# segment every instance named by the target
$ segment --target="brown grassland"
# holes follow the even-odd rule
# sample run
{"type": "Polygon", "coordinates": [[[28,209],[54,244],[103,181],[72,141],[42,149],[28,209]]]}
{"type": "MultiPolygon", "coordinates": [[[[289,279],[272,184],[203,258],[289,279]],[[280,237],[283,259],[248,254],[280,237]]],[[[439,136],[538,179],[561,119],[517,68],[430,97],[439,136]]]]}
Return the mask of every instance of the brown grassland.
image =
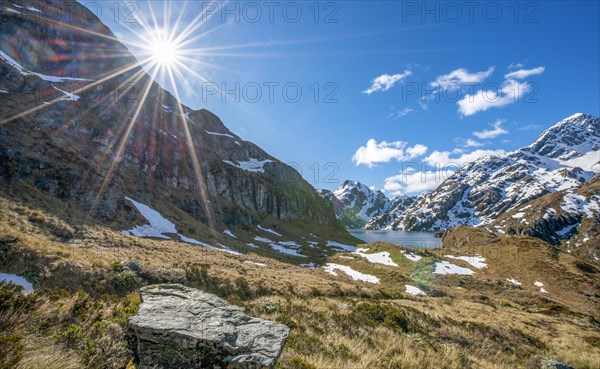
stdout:
{"type": "Polygon", "coordinates": [[[127,318],[135,314],[140,301],[138,289],[145,284],[176,282],[211,292],[245,308],[250,314],[287,324],[291,331],[278,364],[278,369],[465,368],[541,368],[548,357],[582,369],[600,368],[599,269],[590,263],[529,237],[490,236],[467,228],[460,228],[448,235],[444,250],[412,250],[423,258],[416,263],[401,255],[402,248],[384,243],[368,244],[369,252],[388,251],[398,267],[373,264],[356,254],[342,253],[331,256],[328,261],[345,265],[380,278],[381,284],[354,281],[340,271],[336,277],[319,268],[304,268],[249,251],[241,256],[179,242],[136,238],[101,225],[79,223],[75,225],[39,209],[32,209],[6,197],[0,198],[0,270],[4,273],[16,273],[35,283],[35,292],[27,295],[10,285],[0,285],[0,368],[134,368],[136,364],[128,339],[126,326],[127,318]],[[477,270],[462,260],[447,260],[457,265],[474,269],[475,275],[433,275],[434,263],[449,255],[481,255],[486,258],[487,268],[477,270]],[[415,285],[427,293],[427,298],[405,294],[405,284],[415,285]],[[540,292],[533,281],[542,281],[547,293],[540,292]],[[506,281],[513,277],[523,283],[519,287],[506,281]]]}

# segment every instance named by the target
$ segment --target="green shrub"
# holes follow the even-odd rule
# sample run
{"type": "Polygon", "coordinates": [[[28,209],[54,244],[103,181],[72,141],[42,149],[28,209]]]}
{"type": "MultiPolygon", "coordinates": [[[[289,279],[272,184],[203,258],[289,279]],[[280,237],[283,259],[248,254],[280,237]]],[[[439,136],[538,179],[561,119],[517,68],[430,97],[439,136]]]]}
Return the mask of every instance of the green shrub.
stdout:
{"type": "Polygon", "coordinates": [[[22,337],[20,334],[16,333],[0,332],[0,368],[11,368],[16,366],[16,365],[21,359],[23,355],[24,346],[22,342],[22,337]]]}
{"type": "Polygon", "coordinates": [[[120,294],[129,292],[133,290],[140,282],[140,280],[135,273],[128,270],[126,270],[112,276],[111,280],[111,284],[116,293],[120,294]]]}
{"type": "Polygon", "coordinates": [[[259,306],[260,311],[266,314],[272,314],[277,313],[281,311],[281,307],[279,303],[278,302],[271,299],[266,299],[262,301],[261,302],[259,306]]]}

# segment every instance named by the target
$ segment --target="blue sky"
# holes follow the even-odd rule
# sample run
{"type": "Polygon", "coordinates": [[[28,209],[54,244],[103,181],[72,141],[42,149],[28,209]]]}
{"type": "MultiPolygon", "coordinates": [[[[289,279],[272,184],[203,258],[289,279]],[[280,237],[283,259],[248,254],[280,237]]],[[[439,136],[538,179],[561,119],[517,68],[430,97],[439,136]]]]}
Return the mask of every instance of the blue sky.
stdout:
{"type": "MultiPolygon", "coordinates": [[[[280,160],[293,164],[314,187],[334,189],[346,179],[357,180],[391,194],[418,192],[435,187],[443,177],[436,175],[436,163],[443,167],[447,162],[461,163],[486,154],[512,150],[532,143],[545,128],[578,111],[600,116],[600,9],[598,1],[500,2],[416,2],[384,1],[306,2],[228,2],[217,14],[211,2],[189,2],[183,11],[184,1],[167,3],[166,10],[161,1],[151,1],[156,19],[170,31],[181,13],[178,33],[200,16],[199,27],[186,39],[194,39],[184,47],[189,70],[181,68],[175,86],[184,103],[194,109],[206,108],[217,114],[230,130],[247,140],[252,141],[280,160]],[[215,86],[238,92],[239,96],[229,95],[210,94],[215,86]]],[[[117,15],[108,2],[99,2],[103,20],[141,60],[143,51],[131,42],[148,42],[143,25],[124,22],[131,10],[147,25],[153,24],[149,4],[140,1],[137,8],[123,9],[117,15]]],[[[159,82],[170,91],[175,91],[169,79],[159,77],[159,82]]]]}

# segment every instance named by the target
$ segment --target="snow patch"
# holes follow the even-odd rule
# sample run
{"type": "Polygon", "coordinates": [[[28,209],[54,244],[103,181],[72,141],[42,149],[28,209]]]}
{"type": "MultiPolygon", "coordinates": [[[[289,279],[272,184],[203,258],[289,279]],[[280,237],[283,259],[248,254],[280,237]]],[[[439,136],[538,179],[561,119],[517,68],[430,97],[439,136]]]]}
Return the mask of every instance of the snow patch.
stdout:
{"type": "Polygon", "coordinates": [[[223,133],[212,132],[207,130],[205,130],[206,133],[210,135],[221,136],[227,137],[235,139],[235,137],[229,134],[223,133]]]}
{"type": "Polygon", "coordinates": [[[53,82],[83,81],[90,81],[92,80],[81,78],[63,77],[51,76],[38,73],[32,72],[26,69],[8,55],[2,51],[0,51],[0,57],[17,70],[21,75],[25,76],[29,76],[34,75],[46,81],[53,82]]]}
{"type": "Polygon", "coordinates": [[[461,275],[471,275],[476,274],[472,270],[455,265],[450,263],[446,261],[435,262],[435,269],[433,274],[448,275],[454,275],[452,274],[461,275]]]}
{"type": "Polygon", "coordinates": [[[265,267],[263,266],[267,266],[266,264],[252,261],[244,261],[244,263],[249,264],[260,266],[265,267]]]}
{"type": "Polygon", "coordinates": [[[411,261],[416,262],[422,259],[422,257],[413,253],[408,252],[404,250],[401,251],[401,252],[404,256],[405,257],[411,261]]]}
{"type": "Polygon", "coordinates": [[[484,263],[486,259],[479,255],[473,256],[459,256],[445,255],[444,257],[453,259],[462,260],[468,263],[474,267],[479,269],[486,268],[488,264],[484,263]]]}
{"type": "Polygon", "coordinates": [[[302,257],[306,257],[308,256],[304,255],[298,251],[281,245],[279,244],[271,243],[273,244],[268,245],[274,250],[288,255],[302,257]]]}
{"type": "Polygon", "coordinates": [[[249,161],[238,161],[237,164],[231,161],[223,160],[226,163],[233,166],[238,168],[249,172],[260,173],[265,173],[264,165],[275,161],[267,159],[260,161],[254,158],[250,158],[249,161]]]}
{"type": "Polygon", "coordinates": [[[275,242],[271,240],[263,237],[257,236],[253,239],[260,242],[269,243],[273,243],[275,242]]]}
{"type": "Polygon", "coordinates": [[[508,281],[513,284],[519,286],[522,284],[517,280],[513,278],[507,278],[507,282],[508,281]]]}
{"type": "Polygon", "coordinates": [[[366,248],[357,248],[353,253],[353,254],[359,255],[366,259],[372,263],[398,267],[398,265],[390,258],[390,253],[385,251],[383,252],[369,254],[365,253],[370,249],[366,248]]]}
{"type": "Polygon", "coordinates": [[[23,287],[23,291],[27,292],[31,292],[35,289],[33,289],[33,285],[24,278],[16,275],[14,274],[10,274],[0,273],[0,282],[5,283],[10,283],[21,286],[23,287]]]}
{"type": "Polygon", "coordinates": [[[146,205],[138,202],[126,196],[125,199],[131,202],[136,207],[138,211],[150,224],[139,226],[137,226],[130,230],[123,230],[124,233],[133,235],[139,237],[153,237],[167,239],[171,238],[163,234],[168,233],[178,234],[174,224],[165,218],[158,212],[146,205]]]}
{"type": "Polygon", "coordinates": [[[260,230],[265,231],[271,233],[280,237],[282,237],[283,236],[279,233],[269,228],[265,228],[260,225],[257,225],[257,228],[260,230]]]}
{"type": "Polygon", "coordinates": [[[233,238],[237,238],[237,237],[234,233],[227,229],[226,231],[225,229],[223,233],[233,238]]]}
{"type": "Polygon", "coordinates": [[[333,241],[327,241],[326,246],[328,247],[332,247],[344,250],[345,251],[351,252],[356,250],[356,247],[354,246],[343,244],[333,241]]]}
{"type": "Polygon", "coordinates": [[[380,282],[379,278],[368,274],[364,274],[353,269],[351,267],[333,263],[327,263],[324,267],[325,271],[330,274],[334,276],[339,275],[334,271],[337,270],[341,271],[349,276],[354,280],[362,281],[371,283],[375,284],[379,284],[380,282]]]}
{"type": "Polygon", "coordinates": [[[412,295],[421,296],[427,296],[425,292],[414,286],[409,285],[405,285],[405,292],[412,295]]]}
{"type": "Polygon", "coordinates": [[[54,89],[64,94],[66,96],[60,99],[61,100],[72,101],[76,101],[80,99],[80,96],[74,94],[60,89],[53,85],[50,86],[54,88],[54,89]]]}

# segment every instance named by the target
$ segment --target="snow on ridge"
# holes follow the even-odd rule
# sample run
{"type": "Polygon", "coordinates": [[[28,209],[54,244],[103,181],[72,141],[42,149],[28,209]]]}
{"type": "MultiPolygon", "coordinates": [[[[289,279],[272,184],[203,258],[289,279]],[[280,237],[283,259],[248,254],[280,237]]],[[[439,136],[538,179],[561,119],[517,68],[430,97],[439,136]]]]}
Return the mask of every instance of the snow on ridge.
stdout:
{"type": "Polygon", "coordinates": [[[377,253],[373,253],[369,254],[365,253],[370,249],[366,248],[358,248],[353,252],[351,253],[361,256],[367,260],[372,263],[385,265],[399,267],[391,258],[389,252],[385,251],[377,253]]]}
{"type": "Polygon", "coordinates": [[[254,158],[251,158],[247,161],[237,161],[237,164],[231,161],[227,160],[222,161],[230,165],[249,172],[261,173],[265,173],[264,165],[268,163],[272,163],[275,161],[268,159],[262,160],[260,161],[254,158]]]}
{"type": "Polygon", "coordinates": [[[447,261],[435,262],[435,269],[433,274],[446,275],[454,275],[452,274],[461,275],[472,275],[476,273],[468,268],[464,268],[448,262],[447,261]]]}
{"type": "Polygon", "coordinates": [[[457,260],[462,260],[468,263],[474,267],[478,269],[488,268],[486,263],[484,263],[486,259],[480,255],[472,256],[462,256],[444,255],[444,257],[457,260]]]}
{"type": "Polygon", "coordinates": [[[328,263],[324,266],[325,272],[335,276],[339,275],[334,271],[337,270],[342,271],[356,281],[360,281],[367,282],[375,284],[379,284],[380,280],[375,276],[367,274],[362,273],[355,270],[348,266],[332,263],[328,263]]]}
{"type": "Polygon", "coordinates": [[[257,225],[257,228],[260,230],[265,231],[271,233],[280,237],[283,235],[269,228],[265,228],[260,225],[257,225]]]}
{"type": "Polygon", "coordinates": [[[205,130],[206,133],[210,135],[221,136],[227,137],[235,139],[236,138],[232,135],[224,133],[213,132],[211,131],[205,130]]]}
{"type": "Polygon", "coordinates": [[[53,82],[83,81],[91,81],[93,80],[83,78],[65,77],[51,76],[29,71],[22,66],[16,61],[9,56],[7,54],[0,50],[0,57],[4,60],[10,65],[14,67],[21,75],[25,76],[29,76],[34,75],[46,81],[53,82]]]}

